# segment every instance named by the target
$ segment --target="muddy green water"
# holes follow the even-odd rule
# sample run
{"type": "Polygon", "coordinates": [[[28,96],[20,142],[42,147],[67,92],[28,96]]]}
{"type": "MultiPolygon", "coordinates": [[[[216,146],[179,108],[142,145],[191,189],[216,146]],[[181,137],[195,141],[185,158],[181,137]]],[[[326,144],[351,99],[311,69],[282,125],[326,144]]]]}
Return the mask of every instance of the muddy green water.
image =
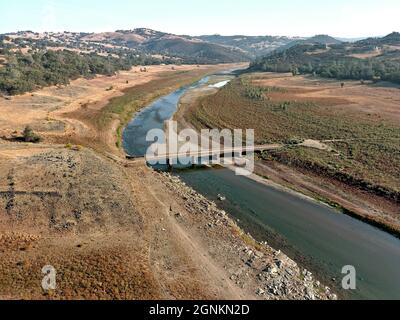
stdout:
{"type": "Polygon", "coordinates": [[[227,169],[204,169],[183,171],[176,173],[183,181],[208,198],[214,201],[236,219],[239,219],[239,225],[260,241],[268,241],[274,248],[282,250],[296,260],[301,261],[317,274],[329,281],[334,277],[336,282],[326,283],[341,291],[342,295],[352,298],[373,299],[400,299],[400,240],[374,227],[338,212],[326,206],[254,181],[245,177],[236,176],[234,172],[227,169]],[[357,271],[357,290],[348,292],[341,289],[342,269],[346,265],[353,265],[357,271]],[[222,202],[217,199],[218,194],[225,195],[226,201],[222,202]]]}

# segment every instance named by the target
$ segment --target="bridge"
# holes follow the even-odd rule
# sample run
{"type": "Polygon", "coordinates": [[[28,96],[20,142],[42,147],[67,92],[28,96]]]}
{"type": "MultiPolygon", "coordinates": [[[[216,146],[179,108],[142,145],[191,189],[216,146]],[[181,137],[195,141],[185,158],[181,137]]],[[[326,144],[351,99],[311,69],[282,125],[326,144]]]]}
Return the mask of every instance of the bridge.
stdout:
{"type": "MultiPolygon", "coordinates": [[[[276,150],[282,148],[282,144],[266,144],[264,145],[249,146],[233,147],[225,148],[223,147],[214,149],[206,150],[193,150],[186,152],[182,152],[172,153],[168,152],[161,154],[156,154],[151,156],[147,156],[137,157],[127,155],[127,159],[141,161],[146,161],[152,163],[164,163],[169,165],[173,159],[186,158],[192,158],[194,159],[209,158],[209,160],[217,160],[223,158],[235,157],[239,157],[246,154],[267,151],[276,150]]],[[[197,161],[192,161],[195,163],[197,161]]]]}

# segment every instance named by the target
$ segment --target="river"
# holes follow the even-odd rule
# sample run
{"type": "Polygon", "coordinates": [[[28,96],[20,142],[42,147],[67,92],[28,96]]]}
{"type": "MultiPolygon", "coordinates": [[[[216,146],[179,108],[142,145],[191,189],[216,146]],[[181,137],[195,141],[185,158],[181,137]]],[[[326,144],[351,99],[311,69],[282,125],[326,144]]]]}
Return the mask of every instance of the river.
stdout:
{"type": "MultiPolygon", "coordinates": [[[[295,260],[304,265],[325,281],[325,284],[335,288],[343,297],[357,299],[400,299],[400,239],[358,220],[340,213],[334,209],[325,205],[285,191],[271,187],[242,176],[236,176],[233,171],[226,169],[204,169],[175,170],[175,174],[197,191],[216,203],[230,214],[233,219],[238,220],[239,225],[259,241],[266,241],[276,249],[280,249],[295,260]],[[357,272],[357,290],[341,290],[342,268],[348,265],[354,266],[357,272]],[[218,194],[224,195],[227,200],[222,202],[217,199],[218,194]]],[[[184,87],[159,99],[137,114],[124,130],[123,143],[126,153],[142,157],[150,144],[145,139],[148,130],[156,128],[163,128],[165,121],[171,118],[177,109],[180,98],[190,89],[205,85],[210,78],[206,77],[191,86],[184,87]]]]}

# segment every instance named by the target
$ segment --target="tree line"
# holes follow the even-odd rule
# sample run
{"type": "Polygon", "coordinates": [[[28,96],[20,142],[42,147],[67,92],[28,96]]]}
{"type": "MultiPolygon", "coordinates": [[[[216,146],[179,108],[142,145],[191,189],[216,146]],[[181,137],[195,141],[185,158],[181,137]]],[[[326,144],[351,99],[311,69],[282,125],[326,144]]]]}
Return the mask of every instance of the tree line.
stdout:
{"type": "Polygon", "coordinates": [[[294,75],[299,74],[313,74],[328,78],[366,80],[383,80],[400,83],[400,55],[392,54],[385,55],[363,59],[353,57],[343,54],[340,45],[335,48],[335,46],[329,51],[319,54],[312,54],[319,50],[323,50],[327,47],[319,45],[303,45],[259,59],[251,64],[250,70],[272,72],[292,72],[294,75]]]}
{"type": "Polygon", "coordinates": [[[80,77],[91,78],[97,75],[113,75],[120,70],[128,70],[135,65],[151,65],[163,63],[170,63],[171,61],[152,58],[144,55],[129,54],[119,58],[111,56],[102,56],[95,54],[81,54],[67,50],[59,51],[43,50],[24,54],[20,52],[12,52],[2,49],[5,60],[5,64],[0,67],[0,93],[8,95],[14,95],[32,91],[38,88],[51,85],[67,85],[72,80],[80,77]]]}

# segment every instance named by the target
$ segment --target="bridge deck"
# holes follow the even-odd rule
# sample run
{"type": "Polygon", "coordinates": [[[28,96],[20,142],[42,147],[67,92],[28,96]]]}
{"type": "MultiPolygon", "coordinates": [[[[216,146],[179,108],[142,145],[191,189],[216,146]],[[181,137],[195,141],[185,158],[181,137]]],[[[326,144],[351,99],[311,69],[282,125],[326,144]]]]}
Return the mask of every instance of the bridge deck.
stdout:
{"type": "Polygon", "coordinates": [[[269,144],[265,145],[261,145],[248,147],[220,148],[213,150],[201,150],[193,152],[167,153],[153,156],[133,157],[127,156],[127,158],[140,159],[145,159],[150,162],[159,161],[169,159],[174,159],[182,157],[198,158],[214,156],[216,155],[221,156],[228,154],[241,153],[241,154],[246,153],[274,150],[282,148],[282,145],[278,144],[269,144]]]}

